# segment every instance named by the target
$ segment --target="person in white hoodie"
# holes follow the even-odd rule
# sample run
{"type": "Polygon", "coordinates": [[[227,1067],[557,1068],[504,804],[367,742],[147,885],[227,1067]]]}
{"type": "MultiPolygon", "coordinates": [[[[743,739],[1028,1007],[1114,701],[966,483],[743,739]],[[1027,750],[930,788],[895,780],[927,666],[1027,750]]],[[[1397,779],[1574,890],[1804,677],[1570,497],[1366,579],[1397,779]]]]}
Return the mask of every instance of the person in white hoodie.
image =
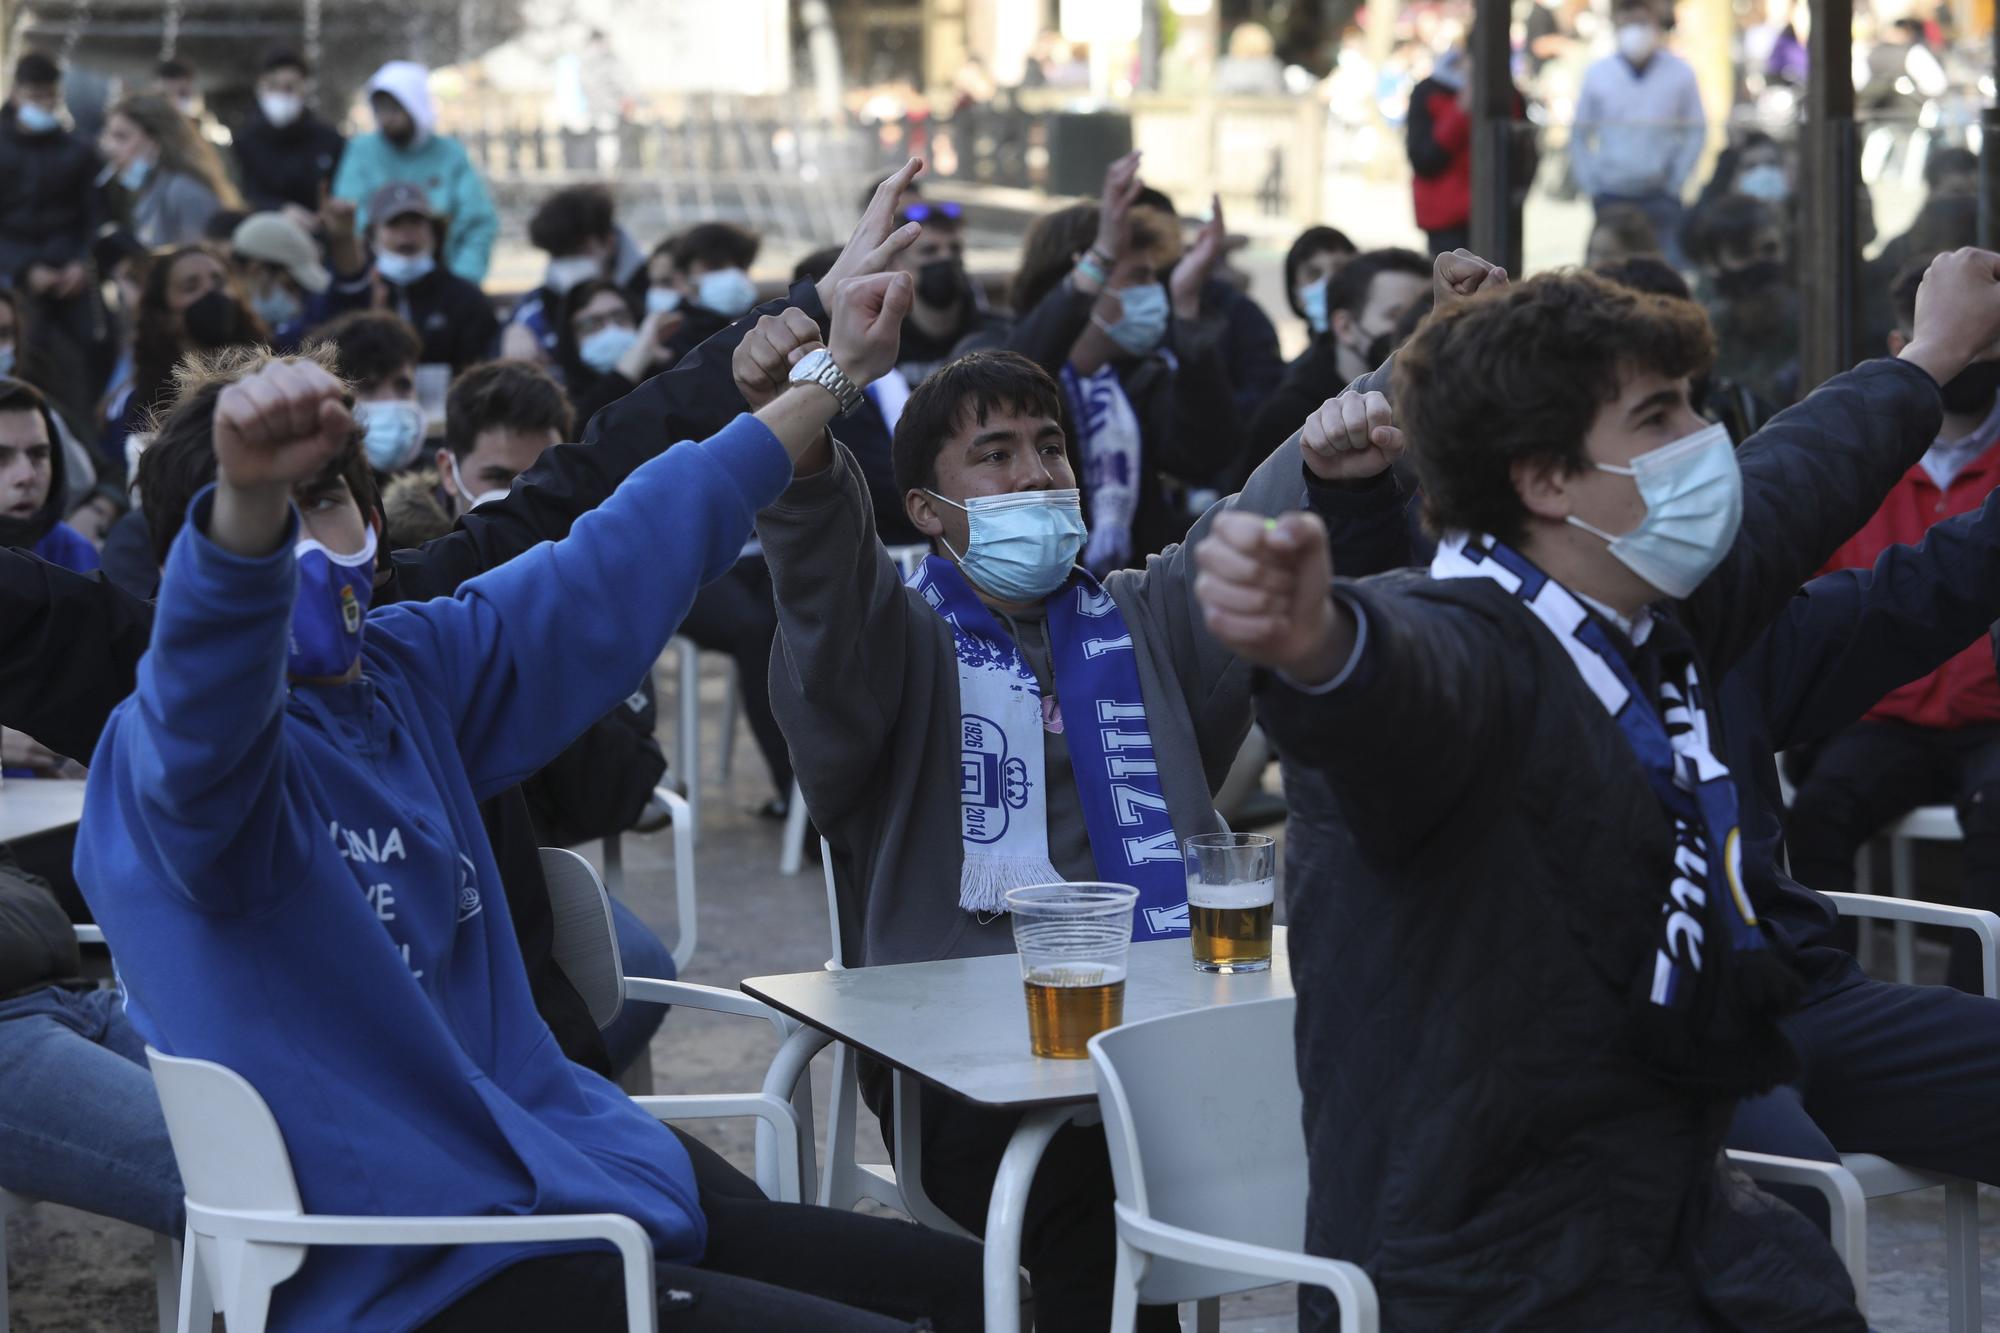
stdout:
{"type": "Polygon", "coordinates": [[[372,133],[356,136],[348,145],[332,187],[335,197],[353,201],[361,212],[356,225],[368,226],[367,203],[383,185],[401,181],[415,182],[425,190],[436,213],[445,225],[441,259],[451,271],[477,285],[485,279],[498,229],[498,217],[485,182],[457,139],[436,133],[436,112],[428,89],[428,69],[414,61],[391,61],[379,68],[366,87],[377,129],[372,133]]]}

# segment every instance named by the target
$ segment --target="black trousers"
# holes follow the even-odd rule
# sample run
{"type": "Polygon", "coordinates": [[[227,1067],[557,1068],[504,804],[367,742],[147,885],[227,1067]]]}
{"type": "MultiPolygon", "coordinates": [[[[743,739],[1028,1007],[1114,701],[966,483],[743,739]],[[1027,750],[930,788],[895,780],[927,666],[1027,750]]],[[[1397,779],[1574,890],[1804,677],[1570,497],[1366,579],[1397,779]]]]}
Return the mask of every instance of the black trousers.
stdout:
{"type": "MultiPolygon", "coordinates": [[[[876,1333],[928,1328],[947,1333],[983,1327],[981,1248],[971,1242],[891,1219],[769,1200],[745,1176],[705,1146],[680,1134],[692,1158],[710,1238],[700,1267],[658,1262],[654,1276],[662,1326],[680,1333],[771,1333],[776,1330],[876,1333]]],[[[495,1274],[424,1325],[424,1333],[488,1333],[495,1329],[560,1329],[567,1333],[620,1333],[626,1327],[621,1264],[615,1255],[581,1251],[525,1260],[495,1274]]]]}
{"type": "MultiPolygon", "coordinates": [[[[1833,736],[1820,749],[1795,797],[1787,837],[1794,877],[1806,886],[1823,891],[1853,891],[1855,858],[1860,848],[1885,826],[1923,804],[1953,803],[1964,833],[1961,905],[2000,912],[2000,726],[1978,726],[1946,731],[1887,721],[1862,721],[1833,736]]],[[[1968,932],[1954,931],[1948,982],[1957,988],[1977,993],[1983,989],[1977,942],[1968,932]]]]}
{"type": "MultiPolygon", "coordinates": [[[[1116,1256],[1113,1186],[1103,1128],[1068,1125],[1053,1136],[1029,1192],[1022,1235],[1022,1260],[1032,1282],[1035,1333],[1101,1333],[1109,1326],[1116,1256]]],[[[983,1234],[989,1201],[1000,1161],[1020,1117],[981,1109],[927,1089],[922,1105],[922,1166],[925,1191],[948,1217],[975,1234],[983,1234]]],[[[1140,1306],[1136,1327],[1143,1333],[1179,1333],[1178,1312],[1174,1306],[1140,1306]]],[[[883,1117],[883,1133],[893,1148],[891,1122],[883,1117]]]]}
{"type": "Polygon", "coordinates": [[[768,679],[777,618],[770,572],[761,556],[740,560],[727,574],[699,591],[679,632],[705,650],[730,653],[737,666],[742,709],[780,798],[789,798],[794,778],[788,748],[771,708],[768,679]]]}
{"type": "Polygon", "coordinates": [[[1460,249],[1470,247],[1470,228],[1468,224],[1462,226],[1426,233],[1428,244],[1433,257],[1460,249]]]}

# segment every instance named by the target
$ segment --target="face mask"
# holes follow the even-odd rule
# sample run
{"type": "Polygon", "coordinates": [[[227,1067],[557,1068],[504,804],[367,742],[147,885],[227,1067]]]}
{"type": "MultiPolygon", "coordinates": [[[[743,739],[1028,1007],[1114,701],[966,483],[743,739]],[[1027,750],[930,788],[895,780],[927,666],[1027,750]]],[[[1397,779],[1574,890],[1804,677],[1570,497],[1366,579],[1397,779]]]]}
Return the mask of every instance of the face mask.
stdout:
{"type": "Polygon", "coordinates": [[[1658,35],[1655,29],[1646,23],[1624,24],[1617,29],[1616,38],[1618,50],[1627,60],[1636,64],[1645,62],[1655,53],[1658,42],[1658,35]]]}
{"type": "Polygon", "coordinates": [[[117,179],[120,185],[129,192],[136,192],[142,188],[151,175],[152,162],[139,158],[118,171],[117,179]]]}
{"type": "Polygon", "coordinates": [[[967,513],[969,532],[966,552],[951,551],[964,574],[983,591],[1002,601],[1024,603],[1042,600],[1065,582],[1088,536],[1081,513],[1079,490],[1072,488],[972,498],[963,505],[926,490],[932,498],[967,513]]]}
{"type": "Polygon", "coordinates": [[[276,128],[285,128],[297,120],[303,112],[303,100],[299,95],[288,93],[259,93],[257,99],[258,105],[267,122],[276,128]]]}
{"type": "Polygon", "coordinates": [[[1714,284],[1717,295],[1729,301],[1743,301],[1757,296],[1783,280],[1786,271],[1783,262],[1776,260],[1760,260],[1736,269],[1719,270],[1715,277],[1714,284]]]}
{"type": "Polygon", "coordinates": [[[393,146],[400,149],[409,147],[415,137],[415,129],[413,124],[400,124],[394,129],[383,129],[381,132],[385,140],[393,146]]]}
{"type": "Polygon", "coordinates": [[[292,614],[287,670],[294,677],[336,677],[344,675],[359,657],[365,616],[372,599],[377,545],[374,530],[369,526],[361,550],[351,555],[335,554],[315,539],[301,539],[294,548],[300,582],[292,614]]]}
{"type": "Polygon", "coordinates": [[[432,254],[403,255],[391,252],[384,252],[376,256],[375,265],[377,272],[385,281],[398,286],[410,286],[432,273],[435,268],[435,258],[432,254]]]}
{"type": "Polygon", "coordinates": [[[684,298],[680,291],[673,288],[656,286],[648,288],[645,301],[645,309],[648,314],[661,314],[674,312],[682,306],[684,298]]]}
{"type": "Polygon", "coordinates": [[[503,499],[510,493],[511,487],[500,487],[476,495],[472,495],[462,476],[457,458],[454,454],[450,462],[453,478],[458,494],[461,514],[488,502],[503,499]]]}
{"type": "Polygon", "coordinates": [[[1107,324],[1093,316],[1093,320],[1115,344],[1132,356],[1143,356],[1152,352],[1165,338],[1169,308],[1165,286],[1156,282],[1116,290],[1124,312],[1115,324],[1107,324]]]}
{"type": "Polygon", "coordinates": [[[1955,415],[1967,415],[1990,412],[1994,406],[1996,394],[2000,394],[2000,362],[1973,363],[1942,387],[1942,399],[1945,410],[1955,415]]]}
{"type": "Polygon", "coordinates": [[[252,308],[271,330],[275,332],[299,319],[304,313],[303,302],[290,291],[280,286],[275,286],[252,298],[252,308]]]}
{"type": "Polygon", "coordinates": [[[61,117],[55,112],[37,103],[21,103],[16,108],[16,124],[24,132],[30,134],[44,134],[53,132],[61,126],[61,117]]]}
{"type": "Polygon", "coordinates": [[[967,282],[961,262],[953,259],[943,259],[923,265],[917,271],[914,294],[918,300],[934,308],[944,308],[956,305],[964,293],[967,282]]]}
{"type": "Polygon", "coordinates": [[[1311,331],[1315,336],[1324,334],[1330,326],[1326,283],[1322,281],[1298,289],[1295,294],[1311,331]]]}
{"type": "Polygon", "coordinates": [[[600,374],[608,374],[638,339],[636,330],[612,324],[598,330],[583,340],[578,347],[580,359],[589,367],[600,374]]]}
{"type": "Polygon", "coordinates": [[[182,327],[189,341],[196,347],[213,350],[235,345],[243,340],[242,321],[237,303],[221,289],[213,289],[182,311],[182,327]]]}
{"type": "Polygon", "coordinates": [[[1733,446],[1725,426],[1717,424],[1636,457],[1630,467],[1594,463],[1599,470],[1633,478],[1648,511],[1635,528],[1621,535],[1608,534],[1573,515],[1566,521],[1607,542],[1611,554],[1635,574],[1669,598],[1686,599],[1719,564],[1735,540],[1742,514],[1742,481],[1733,446]]]}
{"type": "Polygon", "coordinates": [[[1371,339],[1364,356],[1371,370],[1378,369],[1388,360],[1395,350],[1393,332],[1384,332],[1371,339]]]}
{"type": "Polygon", "coordinates": [[[548,265],[544,284],[551,290],[559,294],[566,294],[580,283],[603,276],[603,266],[600,261],[584,256],[550,260],[548,265]]]}
{"type": "Polygon", "coordinates": [[[707,272],[697,280],[695,301],[698,305],[733,321],[752,308],[756,302],[756,287],[741,267],[707,272]]]}
{"type": "Polygon", "coordinates": [[[14,345],[10,344],[0,347],[0,376],[12,376],[16,364],[17,350],[14,345]]]}
{"type": "Polygon", "coordinates": [[[1775,164],[1761,164],[1744,172],[1736,179],[1735,192],[1766,202],[1775,203],[1784,201],[1789,196],[1789,184],[1784,168],[1775,164]]]}
{"type": "Polygon", "coordinates": [[[425,436],[426,421],[422,410],[416,403],[405,400],[383,400],[357,403],[352,414],[362,428],[364,449],[371,465],[378,472],[391,473],[409,465],[417,456],[425,436]]]}
{"type": "Polygon", "coordinates": [[[201,110],[201,100],[197,97],[185,97],[173,99],[176,109],[185,117],[191,119],[197,118],[201,110]]]}

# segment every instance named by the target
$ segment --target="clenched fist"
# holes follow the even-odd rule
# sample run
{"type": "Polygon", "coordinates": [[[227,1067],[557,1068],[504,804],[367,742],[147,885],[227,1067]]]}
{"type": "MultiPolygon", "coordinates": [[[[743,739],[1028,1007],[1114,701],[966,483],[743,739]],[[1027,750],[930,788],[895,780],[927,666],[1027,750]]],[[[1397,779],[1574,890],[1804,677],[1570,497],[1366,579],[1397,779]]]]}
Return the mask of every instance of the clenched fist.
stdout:
{"type": "Polygon", "coordinates": [[[1434,263],[1434,309],[1441,310],[1458,301],[1482,291],[1492,290],[1507,284],[1508,276],[1505,269],[1490,263],[1466,249],[1460,249],[1438,255],[1434,263]]]}
{"type": "Polygon", "coordinates": [[[732,373],[740,393],[752,411],[759,410],[786,389],[790,369],[807,354],[822,345],[822,335],[816,322],[797,307],[787,307],[776,314],[762,317],[740,343],[732,359],[732,373]]]}
{"type": "Polygon", "coordinates": [[[1250,661],[1278,670],[1305,686],[1322,683],[1340,672],[1353,646],[1355,628],[1352,615],[1331,598],[1331,564],[1327,530],[1316,514],[1293,512],[1275,520],[1239,509],[1217,514],[1209,533],[1195,549],[1196,592],[1208,631],[1227,648],[1250,661]]]}
{"type": "Polygon", "coordinates": [[[1900,356],[1927,370],[1941,385],[1955,377],[1969,364],[2000,355],[2000,279],[2000,254],[1970,247],[1937,256],[1927,270],[1917,293],[1913,337],[1900,356]]]}
{"type": "Polygon", "coordinates": [[[339,380],[310,361],[272,362],[222,390],[216,401],[212,429],[219,476],[223,482],[240,490],[276,490],[288,493],[293,486],[312,479],[349,443],[354,424],[339,380]]]}
{"type": "Polygon", "coordinates": [[[1317,476],[1326,481],[1357,481],[1375,477],[1388,469],[1405,450],[1404,434],[1393,424],[1393,414],[1387,398],[1379,392],[1359,393],[1349,390],[1326,402],[1309,418],[1300,432],[1301,450],[1307,467],[1317,476]]]}

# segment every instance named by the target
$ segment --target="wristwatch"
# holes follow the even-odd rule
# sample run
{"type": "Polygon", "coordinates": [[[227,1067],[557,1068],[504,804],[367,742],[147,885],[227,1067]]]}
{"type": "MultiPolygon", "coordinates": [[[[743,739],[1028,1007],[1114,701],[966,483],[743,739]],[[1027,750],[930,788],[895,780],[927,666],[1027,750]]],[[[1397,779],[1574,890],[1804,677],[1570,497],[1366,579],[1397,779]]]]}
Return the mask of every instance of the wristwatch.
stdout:
{"type": "Polygon", "coordinates": [[[791,370],[788,381],[793,384],[814,384],[832,393],[838,401],[841,416],[853,410],[863,401],[863,392],[836,363],[827,349],[821,348],[813,351],[800,360],[791,370]]]}

